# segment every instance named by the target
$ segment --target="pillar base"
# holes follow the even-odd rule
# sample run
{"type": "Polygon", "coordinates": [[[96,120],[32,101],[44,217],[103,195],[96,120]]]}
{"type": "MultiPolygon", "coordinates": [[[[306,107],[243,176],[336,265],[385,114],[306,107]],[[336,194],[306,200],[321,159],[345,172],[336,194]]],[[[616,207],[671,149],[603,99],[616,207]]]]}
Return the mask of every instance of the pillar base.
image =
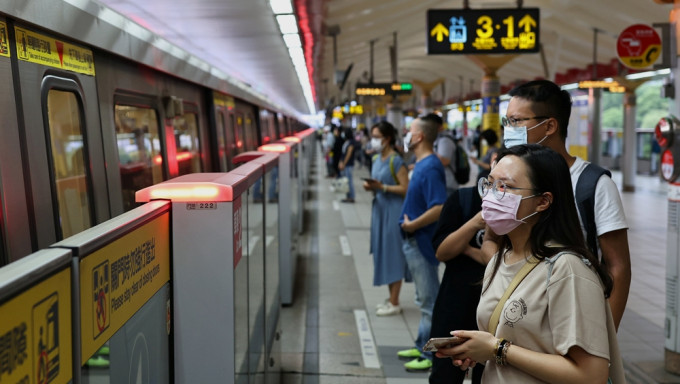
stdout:
{"type": "Polygon", "coordinates": [[[623,192],[635,192],[635,186],[628,185],[624,185],[622,188],[623,192]]]}
{"type": "Polygon", "coordinates": [[[670,373],[677,375],[680,375],[680,353],[674,352],[664,348],[665,362],[665,370],[670,373]]]}

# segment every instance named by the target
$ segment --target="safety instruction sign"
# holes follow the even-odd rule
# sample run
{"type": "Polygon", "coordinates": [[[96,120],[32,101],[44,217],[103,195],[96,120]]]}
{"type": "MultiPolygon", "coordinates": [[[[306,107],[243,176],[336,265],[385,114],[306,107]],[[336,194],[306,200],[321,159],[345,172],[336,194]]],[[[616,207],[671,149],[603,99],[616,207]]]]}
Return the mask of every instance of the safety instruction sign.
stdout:
{"type": "Polygon", "coordinates": [[[10,57],[9,45],[9,41],[7,28],[7,24],[4,22],[0,22],[0,56],[10,57]]]}
{"type": "Polygon", "coordinates": [[[33,32],[23,28],[15,27],[17,51],[17,57],[21,60],[88,75],[95,76],[95,72],[93,54],[91,50],[79,47],[48,36],[33,32]]]}
{"type": "Polygon", "coordinates": [[[647,25],[641,24],[636,24],[626,28],[619,36],[617,40],[617,54],[621,62],[629,68],[638,69],[649,67],[657,60],[661,53],[662,46],[660,37],[655,29],[647,25]]]}
{"type": "Polygon", "coordinates": [[[37,383],[67,383],[72,379],[71,290],[71,269],[67,268],[44,280],[8,301],[0,305],[0,383],[22,384],[37,383]]]}
{"type": "Polygon", "coordinates": [[[169,215],[167,213],[83,258],[80,264],[80,293],[81,311],[82,365],[151,298],[170,278],[170,268],[169,215]]]}
{"type": "Polygon", "coordinates": [[[433,9],[427,10],[427,54],[466,54],[535,53],[539,51],[540,45],[540,15],[539,8],[512,8],[508,9],[433,9]]]}

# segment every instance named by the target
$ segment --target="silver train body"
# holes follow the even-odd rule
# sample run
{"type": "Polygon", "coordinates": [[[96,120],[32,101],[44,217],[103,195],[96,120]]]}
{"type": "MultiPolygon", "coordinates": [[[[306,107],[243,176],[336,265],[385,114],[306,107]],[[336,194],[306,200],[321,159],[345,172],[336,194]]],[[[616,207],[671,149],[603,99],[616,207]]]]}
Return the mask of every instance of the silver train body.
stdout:
{"type": "Polygon", "coordinates": [[[306,127],[270,101],[236,80],[190,55],[182,59],[153,36],[119,17],[102,18],[104,13],[96,3],[49,0],[0,1],[0,126],[0,267],[134,208],[134,191],[150,185],[190,172],[225,172],[234,168],[230,160],[237,154],[289,135],[306,127]]]}

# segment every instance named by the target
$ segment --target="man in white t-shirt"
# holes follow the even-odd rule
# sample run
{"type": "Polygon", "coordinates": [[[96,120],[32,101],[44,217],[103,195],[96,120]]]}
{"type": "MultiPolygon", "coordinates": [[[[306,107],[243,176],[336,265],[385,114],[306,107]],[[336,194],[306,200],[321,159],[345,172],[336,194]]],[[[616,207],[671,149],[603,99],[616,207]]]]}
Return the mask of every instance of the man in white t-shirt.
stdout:
{"type": "MultiPolygon", "coordinates": [[[[568,92],[562,90],[555,83],[545,80],[539,80],[526,83],[516,87],[509,92],[511,97],[506,114],[502,119],[504,130],[504,143],[506,147],[528,143],[539,143],[556,151],[565,159],[570,169],[572,183],[575,193],[580,175],[589,163],[568,153],[566,145],[569,118],[571,111],[571,98],[568,92]]],[[[605,174],[598,178],[595,187],[593,213],[597,246],[602,259],[613,279],[614,285],[609,301],[616,328],[618,328],[626,306],[631,280],[631,266],[627,235],[627,225],[618,188],[609,176],[605,174]]],[[[582,228],[587,239],[585,219],[578,212],[582,228]]]]}

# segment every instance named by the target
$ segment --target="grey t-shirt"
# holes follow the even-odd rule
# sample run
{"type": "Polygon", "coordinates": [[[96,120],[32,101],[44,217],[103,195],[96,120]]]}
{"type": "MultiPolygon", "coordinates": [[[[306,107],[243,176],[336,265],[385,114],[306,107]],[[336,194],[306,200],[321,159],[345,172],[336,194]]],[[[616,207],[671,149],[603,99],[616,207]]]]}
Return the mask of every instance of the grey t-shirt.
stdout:
{"type": "Polygon", "coordinates": [[[444,167],[446,180],[446,186],[447,190],[453,190],[458,189],[459,186],[454,177],[456,152],[456,147],[454,138],[446,131],[444,131],[439,133],[433,145],[434,152],[438,155],[449,159],[450,161],[449,165],[444,167]]]}

